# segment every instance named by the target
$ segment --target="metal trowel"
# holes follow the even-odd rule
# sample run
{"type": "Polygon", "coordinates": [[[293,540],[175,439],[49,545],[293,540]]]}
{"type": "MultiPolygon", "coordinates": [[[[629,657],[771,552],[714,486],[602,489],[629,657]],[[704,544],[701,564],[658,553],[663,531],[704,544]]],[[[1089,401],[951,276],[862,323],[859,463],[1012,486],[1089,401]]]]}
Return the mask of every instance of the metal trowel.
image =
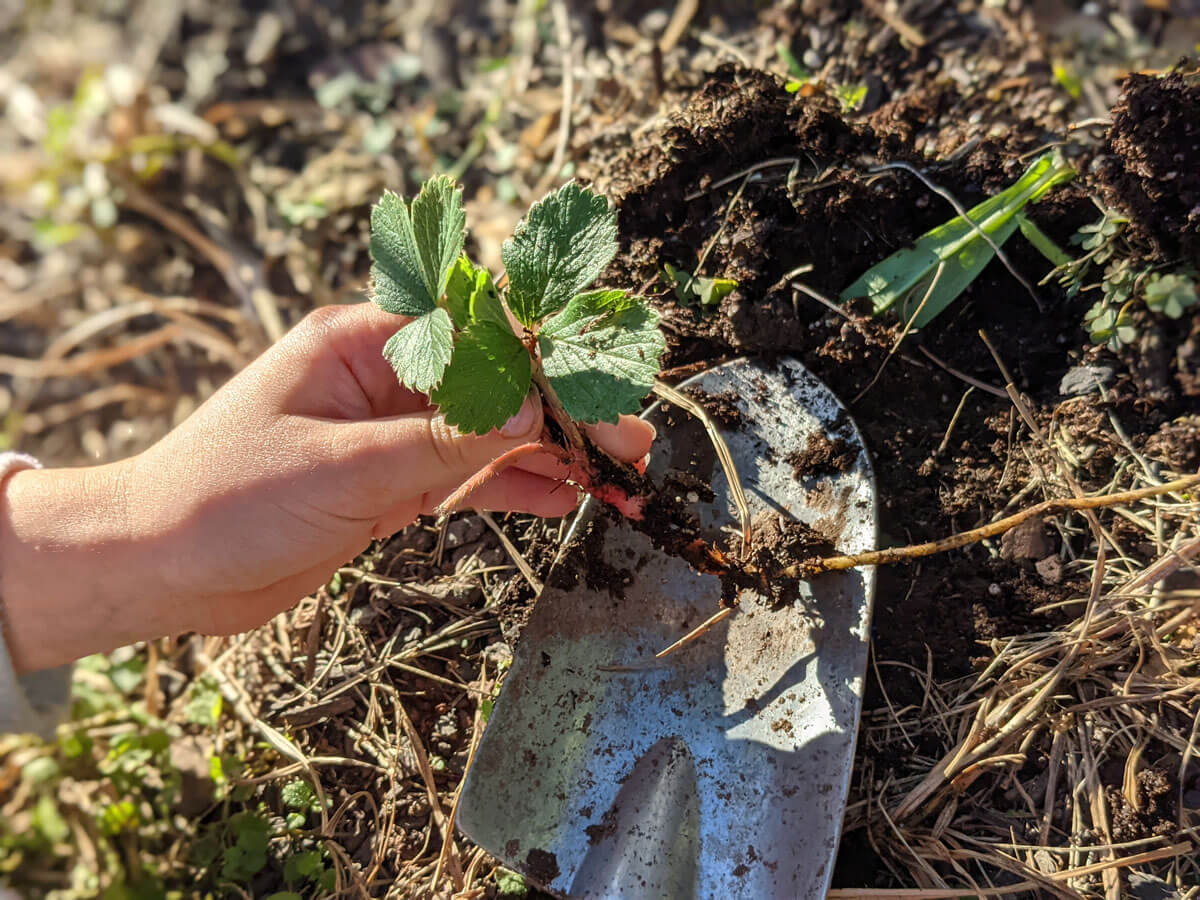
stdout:
{"type": "MultiPolygon", "coordinates": [[[[870,567],[826,574],[801,585],[801,599],[784,605],[743,590],[735,614],[661,661],[654,655],[719,610],[720,581],[655,548],[647,537],[621,521],[586,538],[603,545],[577,548],[605,576],[567,589],[547,587],[531,615],[463,788],[457,823],[470,838],[551,894],[574,898],[804,898],[824,896],[831,877],[849,782],[862,695],[874,577],[870,567]]],[[[722,428],[752,512],[795,518],[829,538],[839,553],[862,552],[876,543],[876,499],[871,467],[859,433],[837,398],[795,360],[769,364],[739,359],[684,383],[736,407],[722,428]],[[812,475],[795,464],[826,441],[841,449],[840,465],[812,475]]],[[[692,500],[710,542],[727,547],[734,543],[725,532],[739,533],[727,481],[701,425],[680,409],[654,405],[644,415],[659,431],[648,475],[658,484],[669,470],[684,470],[712,485],[714,501],[692,500]]],[[[581,535],[594,508],[589,499],[572,530],[581,535]]]]}

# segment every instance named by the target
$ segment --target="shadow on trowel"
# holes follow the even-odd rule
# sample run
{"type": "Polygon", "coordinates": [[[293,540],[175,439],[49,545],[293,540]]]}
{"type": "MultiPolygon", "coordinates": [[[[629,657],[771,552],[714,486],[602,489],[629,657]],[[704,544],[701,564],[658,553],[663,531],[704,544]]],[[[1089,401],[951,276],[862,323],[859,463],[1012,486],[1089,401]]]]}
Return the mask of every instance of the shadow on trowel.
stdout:
{"type": "MultiPolygon", "coordinates": [[[[831,573],[803,585],[799,601],[781,606],[748,590],[740,595],[738,613],[663,661],[653,656],[719,608],[720,582],[655,549],[647,537],[620,521],[589,536],[588,567],[579,584],[564,588],[554,575],[533,612],[464,786],[457,821],[467,836],[554,895],[582,898],[803,898],[824,896],[831,877],[851,770],[863,684],[874,577],[872,568],[831,573]]],[[[826,535],[842,554],[868,550],[876,543],[874,478],[859,433],[834,395],[798,363],[787,359],[771,367],[739,359],[685,383],[737,409],[725,435],[753,513],[793,517],[826,535]]],[[[701,425],[680,410],[655,406],[646,413],[660,432],[649,474],[660,484],[664,471],[684,470],[712,485],[714,501],[690,500],[710,540],[726,546],[736,521],[725,477],[701,425]]],[[[593,508],[589,500],[571,533],[583,534],[593,508]]]]}

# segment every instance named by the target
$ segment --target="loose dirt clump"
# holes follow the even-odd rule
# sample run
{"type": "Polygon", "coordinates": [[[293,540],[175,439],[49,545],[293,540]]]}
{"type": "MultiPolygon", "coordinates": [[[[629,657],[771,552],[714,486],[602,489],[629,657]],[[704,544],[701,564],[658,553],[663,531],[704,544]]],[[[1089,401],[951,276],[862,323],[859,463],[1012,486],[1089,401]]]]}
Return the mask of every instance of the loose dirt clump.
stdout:
{"type": "Polygon", "coordinates": [[[1136,73],[1128,78],[1122,98],[1113,111],[1113,124],[1105,147],[1109,153],[1100,176],[1113,203],[1130,216],[1133,233],[1140,236],[1164,258],[1200,259],[1200,126],[1200,85],[1177,72],[1164,78],[1136,73]]]}
{"type": "Polygon", "coordinates": [[[538,848],[530,849],[526,857],[529,874],[541,884],[549,884],[559,875],[560,871],[555,854],[538,848]]]}
{"type": "Polygon", "coordinates": [[[730,578],[726,587],[727,599],[735,599],[737,590],[747,586],[761,591],[777,603],[793,602],[798,595],[799,580],[792,578],[781,577],[778,573],[786,567],[799,561],[832,555],[836,550],[830,539],[802,522],[780,514],[761,513],[752,520],[753,542],[748,559],[733,553],[737,564],[754,570],[758,575],[753,578],[730,578]]]}
{"type": "Polygon", "coordinates": [[[1172,795],[1174,778],[1155,767],[1138,771],[1132,785],[1133,795],[1132,799],[1117,785],[1109,785],[1106,790],[1106,796],[1113,811],[1112,836],[1116,841],[1133,841],[1171,832],[1175,826],[1175,810],[1176,804],[1172,795]]]}
{"type": "Polygon", "coordinates": [[[733,431],[738,429],[742,426],[744,419],[743,415],[737,404],[737,398],[735,393],[731,391],[709,394],[697,389],[687,389],[685,393],[700,404],[716,424],[724,429],[733,431]]]}
{"type": "Polygon", "coordinates": [[[815,432],[804,448],[789,455],[785,461],[792,465],[796,479],[828,476],[847,471],[853,466],[856,454],[843,438],[830,439],[823,432],[815,432]]]}

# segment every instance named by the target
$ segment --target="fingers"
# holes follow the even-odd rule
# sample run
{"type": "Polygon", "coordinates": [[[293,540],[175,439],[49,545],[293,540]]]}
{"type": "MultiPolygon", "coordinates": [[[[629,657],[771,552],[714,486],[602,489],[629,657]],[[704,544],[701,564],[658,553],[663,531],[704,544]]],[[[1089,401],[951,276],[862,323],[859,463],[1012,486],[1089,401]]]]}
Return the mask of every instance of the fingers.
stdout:
{"type": "MultiPolygon", "coordinates": [[[[651,425],[633,416],[622,416],[616,425],[602,423],[583,427],[588,435],[596,444],[615,458],[636,465],[650,452],[656,433],[651,425]]],[[[550,478],[563,479],[570,475],[568,467],[549,453],[529,457],[517,463],[516,467],[550,478]]]]}
{"type": "Polygon", "coordinates": [[[632,416],[621,416],[617,424],[600,423],[584,427],[588,434],[596,444],[615,458],[630,463],[638,462],[649,453],[657,433],[651,424],[632,416]]]}
{"type": "MultiPolygon", "coordinates": [[[[562,516],[575,509],[579,501],[577,489],[559,480],[538,475],[514,466],[489,481],[471,495],[466,504],[471,508],[483,510],[527,513],[545,518],[552,518],[562,516]]],[[[424,512],[431,512],[451,491],[447,490],[444,494],[430,498],[430,505],[424,512]]]]}
{"type": "MultiPolygon", "coordinates": [[[[544,518],[555,518],[565,515],[577,507],[580,499],[577,489],[561,481],[528,472],[514,466],[501,473],[470,495],[465,507],[486,511],[527,513],[544,518]]],[[[447,483],[429,492],[417,502],[404,501],[377,522],[372,532],[374,538],[383,539],[401,530],[422,514],[432,515],[440,503],[458,488],[458,483],[447,483]]]]}
{"type": "Polygon", "coordinates": [[[427,412],[361,422],[333,424],[329,439],[333,445],[327,449],[332,464],[339,469],[348,488],[358,499],[356,506],[366,505],[381,511],[390,509],[407,499],[419,497],[443,485],[458,485],[510,450],[539,439],[543,425],[542,405],[527,397],[518,414],[501,428],[484,435],[464,434],[447,424],[440,414],[427,412]]]}
{"type": "Polygon", "coordinates": [[[386,313],[369,301],[355,304],[322,307],[309,314],[268,353],[281,355],[282,377],[295,380],[300,372],[299,382],[291,393],[290,412],[333,419],[356,419],[402,415],[426,409],[428,405],[425,396],[401,387],[394,370],[381,353],[385,343],[398,330],[408,324],[410,318],[386,313]]]}

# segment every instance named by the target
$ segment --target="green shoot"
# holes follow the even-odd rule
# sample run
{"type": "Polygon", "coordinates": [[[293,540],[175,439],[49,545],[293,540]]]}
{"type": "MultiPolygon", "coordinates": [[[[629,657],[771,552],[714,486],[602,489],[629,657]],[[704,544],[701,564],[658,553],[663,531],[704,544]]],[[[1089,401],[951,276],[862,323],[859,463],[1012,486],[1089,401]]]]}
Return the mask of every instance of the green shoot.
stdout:
{"type": "Polygon", "coordinates": [[[1070,264],[1072,258],[1030,219],[1023,213],[1017,214],[1018,227],[1022,234],[1046,259],[1059,268],[1070,264]]]}
{"type": "Polygon", "coordinates": [[[677,299],[682,305],[699,305],[705,308],[718,306],[723,298],[737,288],[738,282],[733,279],[699,276],[675,267],[669,263],[664,263],[665,275],[672,285],[677,299]]]}
{"type": "Polygon", "coordinates": [[[843,301],[865,296],[872,300],[876,315],[894,308],[906,322],[911,318],[914,327],[923,327],[941,313],[968,287],[995,255],[995,249],[983,235],[987,235],[997,247],[1002,245],[1018,227],[1018,215],[1026,205],[1037,200],[1052,188],[1074,177],[1074,171],[1057,153],[1048,153],[1039,158],[1013,185],[968,211],[969,221],[960,215],[926,233],[912,247],[901,250],[874,266],[841,293],[843,301]],[[944,271],[933,291],[929,291],[938,268],[944,264],[944,271]],[[924,298],[924,308],[914,316],[917,306],[924,298]]]}
{"type": "Polygon", "coordinates": [[[858,110],[865,100],[868,92],[868,86],[864,83],[843,83],[836,86],[835,92],[845,112],[850,112],[858,110]]]}
{"type": "Polygon", "coordinates": [[[786,42],[781,40],[776,43],[776,52],[779,59],[786,69],[789,76],[793,79],[807,81],[811,79],[811,72],[795,56],[786,42]]]}

